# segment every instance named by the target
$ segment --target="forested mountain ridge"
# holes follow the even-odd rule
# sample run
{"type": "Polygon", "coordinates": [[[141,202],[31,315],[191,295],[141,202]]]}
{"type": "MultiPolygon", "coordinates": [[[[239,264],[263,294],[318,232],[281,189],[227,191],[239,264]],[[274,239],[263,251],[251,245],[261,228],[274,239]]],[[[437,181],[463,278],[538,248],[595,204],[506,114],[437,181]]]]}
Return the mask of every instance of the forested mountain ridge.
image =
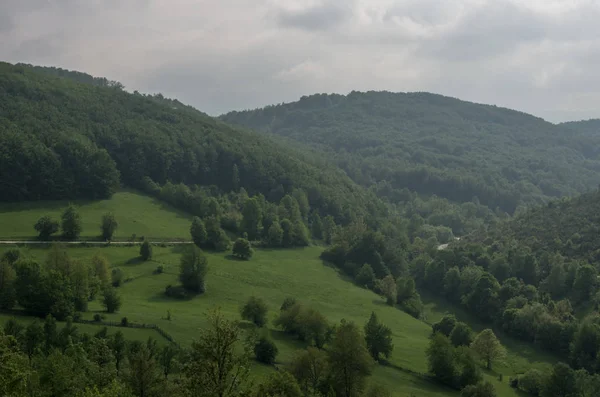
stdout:
{"type": "Polygon", "coordinates": [[[259,134],[235,128],[180,103],[162,97],[128,93],[117,83],[76,72],[59,72],[55,69],[0,63],[0,147],[0,201],[78,198],[98,198],[110,196],[120,183],[145,189],[149,178],[159,186],[169,182],[177,184],[213,186],[225,193],[243,187],[250,194],[263,194],[267,200],[276,202],[295,189],[303,189],[312,207],[323,215],[333,215],[341,224],[357,216],[382,217],[387,210],[376,197],[355,184],[341,171],[332,167],[322,169],[322,162],[273,142],[259,134]]]}
{"type": "Polygon", "coordinates": [[[428,93],[353,92],[345,96],[320,94],[303,97],[298,101],[254,110],[228,113],[220,117],[225,121],[292,138],[329,152],[352,179],[365,186],[370,186],[382,196],[392,197],[394,201],[402,201],[402,188],[425,195],[433,194],[458,202],[469,202],[476,197],[478,201],[492,209],[499,208],[511,214],[519,205],[539,204],[551,198],[584,192],[600,182],[599,136],[575,135],[563,125],[556,125],[524,113],[494,106],[477,104],[428,93]]]}

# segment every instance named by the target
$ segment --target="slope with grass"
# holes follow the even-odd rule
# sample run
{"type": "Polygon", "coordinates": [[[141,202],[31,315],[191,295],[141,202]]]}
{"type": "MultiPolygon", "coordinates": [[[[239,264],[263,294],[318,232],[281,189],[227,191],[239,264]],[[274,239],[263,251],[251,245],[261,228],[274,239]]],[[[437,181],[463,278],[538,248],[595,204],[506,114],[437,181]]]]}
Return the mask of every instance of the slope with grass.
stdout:
{"type": "MultiPolygon", "coordinates": [[[[372,381],[383,384],[394,390],[396,396],[450,396],[458,394],[406,371],[427,372],[426,350],[431,329],[429,325],[385,304],[382,298],[367,290],[353,285],[334,268],[324,265],[318,258],[321,248],[315,247],[293,250],[258,250],[251,261],[239,261],[223,254],[209,254],[209,269],[206,293],[189,301],[179,301],[166,298],[163,293],[166,286],[177,284],[179,259],[181,247],[155,247],[153,259],[148,262],[139,262],[137,247],[108,247],[103,248],[71,248],[67,251],[74,258],[87,261],[96,251],[107,257],[114,267],[120,267],[130,281],[119,288],[124,303],[119,313],[106,315],[107,320],[118,321],[125,315],[132,322],[157,324],[182,344],[187,344],[195,338],[199,329],[206,325],[204,315],[211,307],[218,306],[230,318],[239,319],[239,309],[248,297],[253,295],[262,297],[269,305],[269,326],[280,351],[277,363],[284,364],[290,360],[295,350],[304,346],[273,327],[272,323],[284,298],[292,296],[322,312],[330,322],[337,322],[343,318],[363,325],[374,310],[379,318],[392,329],[395,348],[389,366],[377,366],[372,381]],[[164,274],[153,274],[158,265],[164,266],[164,274]],[[166,319],[169,312],[171,319],[166,319]]],[[[518,347],[511,350],[508,362],[495,370],[505,375],[503,381],[498,381],[496,373],[486,374],[486,378],[494,383],[501,396],[515,396],[514,391],[508,387],[508,376],[522,370],[524,360],[543,361],[545,357],[523,356],[518,347]]],[[[44,259],[46,248],[26,248],[24,254],[40,259],[44,259]]],[[[98,302],[93,302],[84,317],[91,319],[96,311],[102,310],[98,302]]],[[[265,373],[266,367],[257,367],[258,374],[265,373]]]]}
{"type": "MultiPolygon", "coordinates": [[[[101,231],[101,219],[104,214],[110,212],[114,214],[119,225],[112,240],[119,241],[131,240],[132,235],[136,235],[138,239],[145,237],[153,241],[160,240],[189,240],[190,215],[174,208],[165,203],[133,190],[120,190],[109,199],[92,201],[88,200],[77,200],[73,202],[77,207],[82,219],[82,230],[81,239],[86,240],[100,239],[101,231]]],[[[33,226],[40,217],[48,215],[59,222],[62,212],[69,205],[69,201],[33,201],[35,202],[0,203],[0,240],[33,240],[37,237],[33,226]]]]}
{"type": "Polygon", "coordinates": [[[597,150],[600,136],[571,133],[565,126],[558,126],[524,113],[494,106],[481,105],[443,96],[425,93],[353,92],[345,96],[320,94],[304,97],[296,102],[222,115],[223,120],[294,139],[325,151],[358,183],[372,187],[382,194],[403,199],[400,189],[405,188],[421,194],[434,194],[458,202],[470,202],[474,197],[493,210],[497,207],[510,213],[521,204],[539,203],[553,197],[576,194],[600,183],[600,161],[597,150]]]}

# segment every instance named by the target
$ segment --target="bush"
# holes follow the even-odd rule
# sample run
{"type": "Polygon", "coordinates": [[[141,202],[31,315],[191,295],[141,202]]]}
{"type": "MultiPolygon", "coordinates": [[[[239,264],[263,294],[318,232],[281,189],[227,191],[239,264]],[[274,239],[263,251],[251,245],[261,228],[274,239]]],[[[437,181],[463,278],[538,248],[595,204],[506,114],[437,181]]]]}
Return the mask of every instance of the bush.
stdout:
{"type": "Polygon", "coordinates": [[[159,265],[155,270],[153,273],[156,274],[160,274],[164,273],[164,267],[163,265],[159,265]]]}
{"type": "Polygon", "coordinates": [[[122,302],[120,297],[117,292],[117,290],[113,287],[106,287],[103,292],[103,305],[108,313],[114,313],[120,309],[122,302]]]}
{"type": "Polygon", "coordinates": [[[152,257],[152,247],[148,240],[144,240],[140,248],[140,255],[142,259],[142,260],[147,261],[151,259],[152,257]]]}
{"type": "Polygon", "coordinates": [[[375,281],[375,275],[372,268],[369,264],[364,264],[356,274],[355,281],[359,286],[369,288],[367,289],[372,289],[375,281]]]}
{"type": "Polygon", "coordinates": [[[113,268],[111,272],[111,276],[112,286],[114,287],[118,287],[122,285],[124,277],[123,273],[120,268],[113,268]]]}
{"type": "Polygon", "coordinates": [[[265,302],[261,298],[257,298],[253,296],[248,299],[245,305],[241,309],[241,317],[245,320],[252,321],[257,327],[263,327],[266,323],[266,316],[268,309],[265,302]]]}
{"type": "Polygon", "coordinates": [[[544,382],[544,374],[540,371],[536,369],[530,369],[524,374],[519,377],[517,384],[518,388],[537,397],[540,393],[544,382]]]}
{"type": "Polygon", "coordinates": [[[257,342],[254,347],[254,351],[257,361],[266,364],[273,364],[278,353],[278,349],[272,340],[265,336],[262,336],[257,342]]]}
{"type": "Polygon", "coordinates": [[[93,320],[96,322],[101,322],[102,320],[102,316],[100,314],[96,313],[93,317],[93,320]]]}
{"type": "Polygon", "coordinates": [[[171,298],[183,300],[189,298],[190,296],[187,290],[182,286],[176,286],[168,285],[165,289],[165,295],[171,298]]]}
{"type": "Polygon", "coordinates": [[[129,324],[128,319],[127,317],[123,317],[121,320],[121,326],[126,327],[128,327],[129,324]]]}
{"type": "Polygon", "coordinates": [[[250,242],[246,239],[242,238],[238,238],[235,242],[233,246],[232,252],[234,256],[244,260],[248,260],[252,257],[253,253],[253,249],[251,247],[250,242]]]}
{"type": "Polygon", "coordinates": [[[38,238],[41,240],[48,240],[52,234],[54,234],[59,231],[59,226],[58,222],[51,219],[51,217],[46,215],[42,217],[38,220],[34,226],[35,229],[38,233],[38,238]]]}

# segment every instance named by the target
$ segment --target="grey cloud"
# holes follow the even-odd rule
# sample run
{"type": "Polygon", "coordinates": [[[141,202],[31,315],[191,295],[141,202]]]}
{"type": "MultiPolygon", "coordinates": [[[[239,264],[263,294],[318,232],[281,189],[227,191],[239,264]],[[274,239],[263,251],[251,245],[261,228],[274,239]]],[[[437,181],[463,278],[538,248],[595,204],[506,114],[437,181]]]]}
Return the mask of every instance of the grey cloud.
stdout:
{"type": "Polygon", "coordinates": [[[342,4],[337,4],[333,2],[326,2],[326,3],[308,8],[303,10],[280,10],[277,14],[277,21],[280,26],[285,27],[290,27],[312,31],[317,30],[326,30],[334,27],[348,18],[351,14],[351,10],[346,6],[342,4]]]}
{"type": "Polygon", "coordinates": [[[515,108],[554,120],[600,116],[600,78],[595,77],[600,58],[600,6],[593,0],[569,0],[570,7],[558,14],[539,0],[241,0],[94,0],[0,0],[0,54],[6,61],[50,64],[119,80],[129,89],[145,92],[161,92],[212,114],[294,100],[302,95],[317,92],[348,92],[352,90],[430,91],[474,101],[515,108]]]}

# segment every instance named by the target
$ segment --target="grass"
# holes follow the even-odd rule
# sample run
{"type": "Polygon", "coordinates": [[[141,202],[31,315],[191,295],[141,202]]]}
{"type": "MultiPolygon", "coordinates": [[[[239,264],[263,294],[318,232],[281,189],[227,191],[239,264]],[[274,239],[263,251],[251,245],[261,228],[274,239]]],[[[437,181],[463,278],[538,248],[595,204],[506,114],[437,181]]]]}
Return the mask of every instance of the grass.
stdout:
{"type": "MultiPolygon", "coordinates": [[[[271,325],[278,312],[281,302],[290,295],[322,312],[333,323],[344,318],[363,326],[372,311],[393,331],[394,350],[389,366],[377,366],[371,381],[387,386],[397,396],[452,396],[458,393],[432,383],[407,371],[427,373],[427,365],[425,353],[431,328],[426,322],[417,320],[397,309],[385,305],[383,299],[371,292],[352,284],[334,268],[324,265],[318,258],[321,248],[317,247],[289,250],[257,250],[251,261],[232,260],[227,254],[209,253],[209,268],[206,294],[187,301],[179,301],[166,298],[163,293],[166,286],[177,284],[179,258],[182,247],[155,247],[152,261],[144,262],[137,260],[139,247],[112,246],[87,248],[73,247],[67,249],[73,258],[86,261],[97,251],[107,257],[114,267],[120,267],[131,281],[119,288],[124,303],[119,313],[105,315],[108,321],[118,321],[125,315],[132,322],[157,324],[183,345],[189,344],[198,334],[198,330],[206,325],[206,312],[217,305],[228,318],[239,319],[239,307],[252,295],[261,297],[268,303],[270,331],[279,348],[278,364],[288,363],[296,350],[303,347],[301,343],[292,339],[271,325]],[[164,274],[152,274],[159,264],[165,268],[164,274]],[[171,320],[167,320],[167,312],[171,312],[171,320]]],[[[517,396],[516,392],[508,386],[508,377],[532,366],[547,366],[551,357],[540,354],[529,345],[519,343],[501,336],[509,351],[508,360],[484,376],[493,383],[501,397],[517,396]],[[498,373],[505,375],[501,383],[498,379],[498,373]]],[[[448,310],[457,310],[424,294],[429,321],[435,322],[448,310]]],[[[47,248],[39,247],[23,248],[25,254],[41,260],[45,257],[47,248]]],[[[91,302],[90,309],[82,318],[92,319],[94,314],[102,310],[99,302],[91,302]]],[[[269,372],[269,368],[257,365],[255,369],[259,376],[269,372]]],[[[147,339],[147,335],[136,335],[137,330],[132,330],[134,338],[147,339]]],[[[456,316],[463,321],[468,319],[459,311],[456,316]]],[[[483,328],[472,322],[474,329],[483,328]]]]}
{"type": "MultiPolygon", "coordinates": [[[[257,250],[251,261],[233,260],[226,254],[208,253],[209,265],[206,293],[187,301],[170,300],[163,293],[167,285],[177,285],[180,253],[184,246],[155,246],[153,259],[147,262],[139,261],[139,247],[114,246],[106,247],[100,246],[90,247],[72,246],[67,249],[73,258],[87,262],[97,251],[106,257],[114,267],[120,267],[129,281],[119,288],[124,303],[119,313],[106,315],[106,320],[117,321],[126,316],[130,322],[157,324],[183,345],[189,344],[206,324],[206,312],[216,306],[230,319],[239,319],[239,307],[252,295],[263,298],[269,306],[269,325],[271,334],[279,349],[278,364],[286,364],[303,344],[273,328],[272,321],[277,315],[282,301],[289,295],[320,311],[333,323],[345,318],[362,326],[374,310],[382,322],[392,329],[394,349],[389,365],[377,365],[370,382],[384,385],[399,397],[427,397],[458,396],[459,393],[438,385],[410,372],[427,373],[426,351],[431,330],[429,323],[437,321],[447,312],[454,312],[460,320],[469,323],[476,331],[485,328],[467,313],[423,292],[422,296],[426,307],[426,322],[418,320],[399,310],[386,305],[383,299],[372,292],[356,286],[335,269],[325,265],[318,258],[322,248],[317,247],[289,250],[257,250]],[[158,265],[164,266],[164,274],[153,274],[158,265]]],[[[77,202],[83,222],[82,238],[89,239],[98,237],[101,216],[109,211],[114,213],[120,225],[114,240],[127,240],[133,233],[153,239],[188,239],[191,217],[159,201],[130,190],[123,190],[108,200],[89,202],[77,202]]],[[[518,342],[501,334],[500,338],[509,351],[507,359],[484,376],[496,386],[499,397],[511,397],[519,395],[507,385],[509,377],[532,367],[546,367],[556,358],[540,353],[530,345],[518,342]],[[497,380],[500,373],[504,375],[503,381],[497,380]]],[[[67,202],[38,202],[34,203],[0,204],[0,239],[34,239],[33,225],[40,216],[48,214],[58,219],[67,202]]],[[[145,340],[151,336],[164,341],[155,331],[146,329],[119,328],[127,338],[145,340]]],[[[22,247],[23,254],[40,260],[44,260],[48,248],[43,246],[22,247]]],[[[82,318],[91,320],[102,308],[99,302],[93,302],[82,318]]],[[[256,364],[253,373],[259,377],[271,372],[272,368],[256,364]]],[[[96,333],[101,326],[76,324],[82,332],[96,333]]],[[[13,316],[0,315],[0,324],[13,316]]],[[[23,322],[32,321],[27,317],[18,317],[23,322]]],[[[10,246],[0,246],[0,254],[10,246]]],[[[109,332],[117,332],[115,327],[109,327],[109,332]]]]}
{"type": "MultiPolygon", "coordinates": [[[[112,199],[95,201],[73,201],[78,206],[82,221],[82,239],[98,239],[100,235],[100,226],[102,215],[111,211],[120,224],[112,240],[129,240],[133,233],[139,237],[144,236],[150,239],[189,239],[189,229],[191,221],[191,216],[168,205],[156,199],[141,194],[133,190],[123,190],[113,195],[112,199]]],[[[39,218],[45,215],[49,215],[55,220],[60,221],[60,216],[70,202],[64,201],[39,201],[37,202],[7,203],[0,203],[0,240],[34,240],[37,235],[33,226],[39,218]]]]}

